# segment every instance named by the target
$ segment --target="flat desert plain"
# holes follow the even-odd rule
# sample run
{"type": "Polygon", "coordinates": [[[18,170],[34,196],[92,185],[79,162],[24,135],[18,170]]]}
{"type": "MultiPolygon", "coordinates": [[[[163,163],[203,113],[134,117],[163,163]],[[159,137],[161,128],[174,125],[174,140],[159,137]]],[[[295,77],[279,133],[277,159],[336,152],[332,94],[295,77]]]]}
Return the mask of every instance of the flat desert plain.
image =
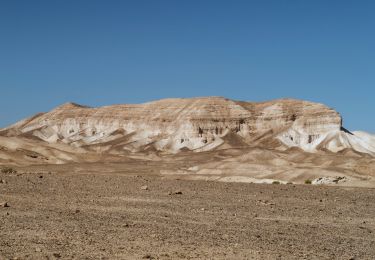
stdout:
{"type": "Polygon", "coordinates": [[[375,259],[375,193],[373,188],[314,185],[235,183],[200,180],[191,180],[184,175],[160,175],[163,169],[178,167],[171,162],[131,160],[125,162],[22,166],[16,167],[18,173],[0,173],[0,259],[215,259],[375,259]]]}

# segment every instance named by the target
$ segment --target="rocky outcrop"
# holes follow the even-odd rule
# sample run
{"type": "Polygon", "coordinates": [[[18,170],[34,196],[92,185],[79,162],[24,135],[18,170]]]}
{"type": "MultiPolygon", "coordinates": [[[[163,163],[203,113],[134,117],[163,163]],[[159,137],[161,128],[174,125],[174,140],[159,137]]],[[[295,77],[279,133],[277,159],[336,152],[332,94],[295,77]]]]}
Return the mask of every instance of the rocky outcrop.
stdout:
{"type": "Polygon", "coordinates": [[[361,150],[362,146],[357,148],[342,140],[348,138],[354,142],[351,134],[343,130],[341,116],[336,111],[321,104],[298,100],[286,99],[257,103],[235,101],[220,97],[205,97],[186,99],[166,99],[143,104],[123,105],[116,105],[97,108],[92,108],[70,103],[65,104],[47,113],[37,115],[29,119],[20,122],[1,131],[2,135],[13,136],[25,135],[35,137],[49,143],[66,143],[76,147],[81,147],[101,152],[118,153],[126,151],[135,152],[153,150],[175,153],[184,150],[202,151],[211,150],[219,147],[248,146],[263,146],[275,149],[285,149],[294,146],[310,151],[325,149],[336,151],[350,147],[360,151],[370,153],[375,152],[371,146],[361,150]]]}

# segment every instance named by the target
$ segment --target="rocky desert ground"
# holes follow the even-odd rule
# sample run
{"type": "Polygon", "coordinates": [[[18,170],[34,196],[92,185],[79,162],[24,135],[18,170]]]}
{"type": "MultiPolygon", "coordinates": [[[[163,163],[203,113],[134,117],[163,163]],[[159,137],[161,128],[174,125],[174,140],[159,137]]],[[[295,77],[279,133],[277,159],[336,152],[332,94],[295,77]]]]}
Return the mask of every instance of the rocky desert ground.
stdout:
{"type": "Polygon", "coordinates": [[[286,99],[258,103],[235,101],[219,97],[185,99],[168,99],[136,105],[120,105],[94,108],[68,103],[46,113],[41,113],[0,130],[0,259],[280,259],[375,259],[375,136],[368,133],[347,130],[339,113],[324,105],[306,101],[286,99]]]}
{"type": "Polygon", "coordinates": [[[214,259],[373,259],[375,255],[375,194],[373,189],[336,186],[314,185],[234,183],[199,180],[188,180],[183,178],[159,175],[160,170],[177,166],[169,163],[133,160],[121,163],[102,163],[51,165],[37,165],[17,168],[17,173],[0,173],[0,199],[3,205],[0,209],[0,259],[214,259]]]}

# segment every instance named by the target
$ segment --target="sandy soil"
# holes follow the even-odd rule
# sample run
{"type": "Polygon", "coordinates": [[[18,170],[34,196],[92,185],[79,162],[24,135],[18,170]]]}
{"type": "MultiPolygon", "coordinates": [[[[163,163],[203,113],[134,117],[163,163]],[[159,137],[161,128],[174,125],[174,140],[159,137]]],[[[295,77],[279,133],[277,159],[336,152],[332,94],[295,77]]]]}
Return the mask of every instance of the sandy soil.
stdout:
{"type": "Polygon", "coordinates": [[[319,186],[236,183],[227,183],[207,181],[194,181],[163,176],[158,173],[163,169],[169,167],[168,163],[130,161],[113,165],[97,164],[79,164],[30,166],[18,169],[18,174],[0,173],[0,197],[0,204],[6,201],[10,207],[0,207],[0,259],[157,259],[375,259],[375,189],[319,186]]]}

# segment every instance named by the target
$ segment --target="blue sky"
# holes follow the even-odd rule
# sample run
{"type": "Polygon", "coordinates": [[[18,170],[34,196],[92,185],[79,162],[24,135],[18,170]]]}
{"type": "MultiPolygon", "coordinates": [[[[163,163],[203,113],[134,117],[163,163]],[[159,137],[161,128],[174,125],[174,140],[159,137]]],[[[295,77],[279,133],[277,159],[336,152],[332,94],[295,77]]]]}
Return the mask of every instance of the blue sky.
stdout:
{"type": "Polygon", "coordinates": [[[221,96],[239,100],[258,101],[287,97],[309,100],[324,103],[340,112],[344,118],[344,125],[351,130],[364,130],[375,133],[375,49],[375,1],[316,0],[312,1],[274,0],[243,1],[197,0],[168,1],[164,0],[102,1],[65,0],[0,1],[0,128],[38,112],[47,111],[60,104],[69,101],[92,106],[97,106],[122,103],[135,103],[170,97],[221,96]]]}

